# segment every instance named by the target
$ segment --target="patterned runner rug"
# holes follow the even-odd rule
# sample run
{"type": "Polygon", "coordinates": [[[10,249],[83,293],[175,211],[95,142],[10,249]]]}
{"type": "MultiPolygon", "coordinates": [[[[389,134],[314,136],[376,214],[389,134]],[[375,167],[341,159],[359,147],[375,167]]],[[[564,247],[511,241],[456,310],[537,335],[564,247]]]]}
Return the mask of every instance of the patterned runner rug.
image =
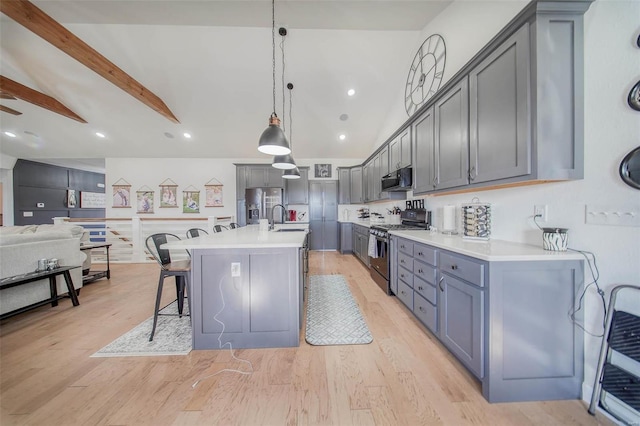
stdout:
{"type": "Polygon", "coordinates": [[[330,345],[367,344],[372,342],[373,338],[351,293],[345,278],[341,275],[318,275],[309,277],[308,292],[308,299],[305,340],[312,345],[330,345]]]}
{"type": "MultiPolygon", "coordinates": [[[[185,299],[182,317],[174,316],[159,316],[153,342],[148,341],[153,322],[152,316],[131,330],[107,345],[90,357],[114,357],[137,356],[187,355],[192,350],[192,334],[190,317],[183,315],[190,313],[185,299]]],[[[163,313],[177,313],[177,302],[175,301],[159,311],[163,313]]]]}

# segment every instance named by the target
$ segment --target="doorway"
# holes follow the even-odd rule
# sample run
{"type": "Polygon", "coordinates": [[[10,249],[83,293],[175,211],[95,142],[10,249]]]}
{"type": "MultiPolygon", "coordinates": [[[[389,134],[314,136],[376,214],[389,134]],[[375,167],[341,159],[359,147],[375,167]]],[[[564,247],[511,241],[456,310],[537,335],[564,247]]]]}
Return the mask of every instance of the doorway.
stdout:
{"type": "Polygon", "coordinates": [[[338,246],[338,224],[337,220],[338,210],[338,185],[337,181],[323,180],[312,180],[309,185],[310,203],[309,207],[310,211],[310,222],[309,226],[311,231],[309,245],[310,250],[337,250],[338,246]]]}

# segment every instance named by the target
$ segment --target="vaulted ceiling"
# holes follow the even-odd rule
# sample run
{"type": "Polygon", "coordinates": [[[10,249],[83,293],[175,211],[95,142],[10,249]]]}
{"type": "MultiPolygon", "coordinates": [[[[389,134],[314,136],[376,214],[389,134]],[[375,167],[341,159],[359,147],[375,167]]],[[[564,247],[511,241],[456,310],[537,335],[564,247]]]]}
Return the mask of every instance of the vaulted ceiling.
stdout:
{"type": "MultiPolygon", "coordinates": [[[[19,158],[190,157],[239,158],[265,158],[256,148],[259,136],[266,127],[272,108],[272,72],[271,1],[156,1],[74,0],[70,1],[33,1],[39,8],[164,101],[180,123],[172,122],[8,17],[0,16],[0,75],[56,99],[88,123],[76,121],[19,99],[0,99],[0,105],[22,113],[0,112],[1,152],[19,158]],[[15,139],[4,135],[5,130],[16,134],[15,139]],[[95,132],[102,132],[106,138],[97,138],[95,132]],[[182,136],[185,131],[192,135],[191,140],[182,136]]],[[[384,122],[403,95],[407,73],[423,27],[449,4],[450,0],[327,1],[295,0],[276,2],[276,110],[291,137],[296,158],[364,158],[388,135],[383,134],[384,122]],[[293,82],[291,121],[287,89],[283,114],[280,25],[289,30],[285,40],[285,83],[293,82]],[[355,89],[355,96],[346,95],[349,88],[355,89]],[[342,132],[347,136],[343,142],[337,138],[342,132]]]]}

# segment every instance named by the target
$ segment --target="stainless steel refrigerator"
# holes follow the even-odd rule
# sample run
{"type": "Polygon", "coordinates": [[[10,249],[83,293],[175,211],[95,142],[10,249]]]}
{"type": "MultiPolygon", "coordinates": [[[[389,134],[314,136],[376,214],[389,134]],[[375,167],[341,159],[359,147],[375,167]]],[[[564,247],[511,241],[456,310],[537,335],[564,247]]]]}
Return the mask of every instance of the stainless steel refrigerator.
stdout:
{"type": "MultiPolygon", "coordinates": [[[[272,218],[271,216],[273,207],[278,204],[283,204],[283,188],[252,188],[246,190],[245,194],[246,210],[246,224],[258,224],[260,219],[267,219],[271,222],[272,218]]],[[[283,211],[282,207],[275,208],[275,223],[282,223],[283,211]]]]}

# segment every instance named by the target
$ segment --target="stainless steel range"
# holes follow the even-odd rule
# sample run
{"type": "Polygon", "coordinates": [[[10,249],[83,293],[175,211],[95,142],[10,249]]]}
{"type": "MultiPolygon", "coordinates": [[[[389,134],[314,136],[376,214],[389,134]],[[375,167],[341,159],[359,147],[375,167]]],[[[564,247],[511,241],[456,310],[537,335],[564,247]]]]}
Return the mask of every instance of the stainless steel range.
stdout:
{"type": "Polygon", "coordinates": [[[402,224],[379,224],[371,225],[370,230],[370,247],[376,250],[370,250],[370,273],[372,278],[381,289],[390,295],[389,276],[390,265],[389,246],[389,236],[388,231],[397,230],[416,229],[429,230],[431,221],[431,212],[424,209],[408,209],[401,212],[402,224]]]}

